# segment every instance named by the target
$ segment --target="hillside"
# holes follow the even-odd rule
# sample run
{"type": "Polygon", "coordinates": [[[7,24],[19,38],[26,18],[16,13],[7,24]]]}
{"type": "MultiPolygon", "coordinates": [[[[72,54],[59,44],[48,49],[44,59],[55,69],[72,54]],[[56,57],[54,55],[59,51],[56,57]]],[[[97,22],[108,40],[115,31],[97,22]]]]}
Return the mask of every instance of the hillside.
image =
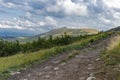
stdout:
{"type": "Polygon", "coordinates": [[[45,33],[40,34],[33,36],[28,37],[26,36],[27,37],[22,36],[14,37],[6,37],[8,38],[4,37],[2,38],[8,41],[12,41],[19,40],[20,42],[24,42],[36,40],[39,38],[37,37],[47,38],[51,36],[55,37],[63,35],[65,32],[70,35],[75,36],[83,35],[88,34],[97,34],[99,31],[95,29],[86,29],[88,28],[84,29],[75,29],[63,27],[63,28],[56,29],[49,31],[45,33]]]}
{"type": "Polygon", "coordinates": [[[60,36],[66,32],[68,34],[74,36],[76,36],[88,34],[97,34],[98,32],[98,30],[92,29],[74,29],[70,28],[64,27],[63,28],[55,29],[45,33],[38,35],[35,36],[38,37],[38,36],[41,37],[48,37],[52,35],[54,37],[60,36]]]}
{"type": "Polygon", "coordinates": [[[102,32],[98,34],[94,35],[89,35],[72,37],[65,35],[62,37],[50,39],[43,39],[41,38],[37,41],[30,42],[25,44],[13,43],[1,41],[1,45],[3,45],[3,47],[1,47],[1,53],[7,54],[5,55],[1,54],[0,63],[1,64],[0,69],[0,80],[5,80],[9,78],[8,80],[58,80],[105,80],[103,79],[110,80],[120,80],[120,66],[119,68],[120,60],[120,56],[119,52],[120,44],[120,33],[111,31],[112,32],[102,32]],[[2,42],[4,43],[6,44],[2,44],[2,42]],[[20,50],[22,51],[17,51],[20,50]],[[20,53],[22,54],[17,54],[20,53]]]}
{"type": "Polygon", "coordinates": [[[120,31],[120,26],[113,28],[107,31],[120,31]]]}
{"type": "Polygon", "coordinates": [[[97,34],[99,31],[95,29],[92,29],[88,28],[90,29],[84,28],[86,29],[81,29],[73,28],[75,29],[71,28],[63,27],[64,28],[60,28],[49,31],[45,33],[33,36],[29,37],[27,41],[31,40],[35,40],[39,38],[37,37],[47,38],[51,36],[56,37],[58,36],[59,37],[65,33],[69,34],[67,35],[76,36],[89,34],[92,35],[93,34],[97,34]]]}
{"type": "MultiPolygon", "coordinates": [[[[116,35],[113,33],[103,33],[101,34],[84,39],[83,39],[82,43],[80,40],[80,43],[75,43],[71,45],[66,46],[57,48],[58,53],[57,51],[56,53],[60,55],[54,56],[51,58],[47,58],[49,59],[45,62],[41,64],[34,65],[32,68],[28,68],[21,71],[11,73],[12,75],[8,80],[45,80],[105,80],[120,80],[120,78],[118,78],[119,74],[119,68],[114,66],[113,65],[111,69],[110,66],[106,65],[106,63],[102,56],[101,57],[101,52],[106,48],[109,46],[110,46],[111,42],[112,39],[116,40],[117,35],[116,35]],[[83,46],[83,44],[85,40],[85,44],[83,46]]],[[[48,57],[47,55],[52,55],[52,51],[54,54],[54,50],[47,51],[51,54],[46,53],[43,55],[47,54],[46,56],[48,57]]],[[[119,61],[119,57],[116,57],[119,55],[115,56],[119,61]]],[[[34,54],[38,55],[38,56],[35,57],[41,56],[36,53],[34,54]]],[[[32,53],[31,55],[33,56],[32,53]]]]}

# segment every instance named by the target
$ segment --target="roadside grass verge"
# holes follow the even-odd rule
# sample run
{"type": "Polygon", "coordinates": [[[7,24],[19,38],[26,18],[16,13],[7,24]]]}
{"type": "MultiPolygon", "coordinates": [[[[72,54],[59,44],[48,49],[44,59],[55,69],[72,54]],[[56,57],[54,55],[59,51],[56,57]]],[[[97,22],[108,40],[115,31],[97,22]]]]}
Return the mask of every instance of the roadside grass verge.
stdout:
{"type": "Polygon", "coordinates": [[[108,76],[116,75],[114,77],[115,80],[120,80],[120,35],[117,36],[111,39],[111,41],[107,48],[102,52],[102,55],[104,59],[106,64],[105,63],[106,66],[105,67],[110,70],[111,75],[108,76]]]}
{"type": "Polygon", "coordinates": [[[113,65],[120,64],[120,35],[116,35],[118,36],[113,37],[110,42],[108,46],[103,52],[104,53],[102,53],[106,61],[106,64],[111,65],[113,65]]]}
{"type": "MultiPolygon", "coordinates": [[[[50,49],[41,50],[36,52],[26,54],[22,53],[7,57],[0,58],[0,79],[4,80],[3,77],[5,78],[9,76],[9,72],[10,73],[13,71],[17,71],[21,70],[21,69],[31,65],[35,62],[37,62],[41,63],[49,59],[49,58],[59,54],[61,54],[66,51],[75,50],[77,50],[85,47],[86,46],[91,45],[91,43],[96,42],[101,39],[105,38],[111,34],[112,33],[101,33],[96,35],[90,36],[89,36],[86,38],[81,40],[69,45],[63,46],[54,47],[50,49]]],[[[68,57],[70,58],[74,56],[73,54],[68,57]]]]}

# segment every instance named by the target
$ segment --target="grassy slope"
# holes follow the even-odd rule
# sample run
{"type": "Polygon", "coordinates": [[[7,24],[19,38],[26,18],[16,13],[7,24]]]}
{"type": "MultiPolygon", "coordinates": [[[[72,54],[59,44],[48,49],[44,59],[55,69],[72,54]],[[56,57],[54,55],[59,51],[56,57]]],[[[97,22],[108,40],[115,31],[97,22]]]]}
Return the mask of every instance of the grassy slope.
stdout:
{"type": "Polygon", "coordinates": [[[60,36],[64,34],[65,32],[70,35],[75,36],[83,35],[88,34],[96,34],[100,31],[93,29],[74,29],[63,27],[64,28],[55,29],[45,33],[34,36],[30,37],[26,37],[26,39],[19,39],[19,40],[24,42],[25,41],[30,41],[38,39],[38,37],[48,38],[48,37],[52,35],[54,37],[60,36]]]}
{"type": "Polygon", "coordinates": [[[8,41],[12,41],[19,40],[21,42],[25,42],[32,41],[38,39],[38,37],[42,37],[47,38],[52,35],[54,37],[60,36],[66,32],[68,34],[73,36],[77,36],[87,34],[97,34],[99,31],[95,29],[75,29],[63,27],[64,28],[60,28],[58,29],[52,30],[48,32],[34,36],[28,37],[19,37],[4,39],[8,41]]]}
{"type": "Polygon", "coordinates": [[[47,37],[49,37],[51,35],[54,37],[60,36],[66,32],[67,34],[77,36],[87,34],[97,34],[99,32],[97,30],[93,29],[75,29],[67,28],[63,27],[65,28],[56,29],[43,34],[39,35],[36,36],[47,37]]]}
{"type": "Polygon", "coordinates": [[[106,62],[106,64],[107,68],[106,66],[107,69],[110,68],[110,72],[112,75],[108,75],[111,76],[112,76],[114,74],[117,75],[113,77],[118,77],[118,79],[116,80],[120,80],[120,70],[119,72],[120,68],[120,35],[117,36],[113,38],[115,39],[111,39],[111,42],[103,53],[104,54],[102,54],[106,62]]]}
{"type": "Polygon", "coordinates": [[[108,34],[104,33],[96,35],[95,35],[87,37],[87,38],[75,43],[65,46],[54,47],[54,48],[42,50],[37,52],[26,54],[19,54],[12,56],[8,57],[0,58],[0,72],[3,76],[3,74],[11,72],[11,70],[15,70],[19,69],[17,70],[21,69],[27,65],[29,65],[34,62],[37,61],[41,62],[46,60],[52,56],[60,54],[65,51],[83,48],[84,47],[87,45],[88,45],[92,42],[94,42],[100,39],[102,39],[108,36],[108,34]]]}

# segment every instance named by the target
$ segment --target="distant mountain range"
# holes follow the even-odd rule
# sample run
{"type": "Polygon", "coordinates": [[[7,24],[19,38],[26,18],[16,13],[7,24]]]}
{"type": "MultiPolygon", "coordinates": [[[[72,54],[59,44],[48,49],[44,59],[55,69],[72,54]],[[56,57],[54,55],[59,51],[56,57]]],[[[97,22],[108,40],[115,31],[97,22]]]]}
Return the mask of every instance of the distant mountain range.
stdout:
{"type": "Polygon", "coordinates": [[[24,30],[20,30],[12,28],[7,29],[9,28],[0,28],[0,37],[5,38],[10,38],[22,36],[27,36],[36,35],[32,32],[24,30]]]}
{"type": "Polygon", "coordinates": [[[10,40],[16,40],[25,41],[29,41],[38,39],[38,37],[42,37],[47,38],[50,36],[57,37],[55,36],[60,36],[66,32],[68,34],[74,36],[82,35],[87,34],[97,34],[98,32],[98,30],[94,29],[75,29],[63,27],[63,28],[56,29],[49,31],[45,33],[40,34],[33,36],[29,36],[32,35],[33,35],[33,33],[24,31],[23,30],[19,30],[9,29],[10,30],[4,29],[0,29],[0,35],[3,39],[10,40]]]}
{"type": "MultiPolygon", "coordinates": [[[[30,39],[28,40],[33,40],[39,38],[37,37],[42,37],[46,38],[50,36],[57,37],[55,36],[59,36],[65,33],[66,31],[67,34],[75,36],[87,34],[94,34],[98,33],[98,30],[89,28],[89,29],[84,28],[86,29],[77,29],[62,27],[64,28],[54,29],[45,33],[40,34],[36,35],[34,34],[37,34],[31,31],[23,30],[14,29],[13,27],[13,29],[9,28],[11,29],[0,28],[0,38],[2,38],[8,40],[17,40],[15,39],[20,40],[25,40],[23,39],[27,40],[30,39]]],[[[120,26],[117,27],[109,30],[107,31],[120,31],[120,26]]]]}

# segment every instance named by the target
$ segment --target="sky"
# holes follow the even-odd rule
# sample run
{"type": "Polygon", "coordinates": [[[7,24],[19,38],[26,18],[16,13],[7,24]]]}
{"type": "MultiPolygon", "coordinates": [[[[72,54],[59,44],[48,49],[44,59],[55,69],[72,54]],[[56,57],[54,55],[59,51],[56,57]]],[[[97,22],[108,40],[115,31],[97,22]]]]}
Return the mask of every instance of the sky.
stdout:
{"type": "Polygon", "coordinates": [[[19,30],[30,31],[36,33],[41,33],[54,29],[63,27],[78,28],[93,28],[101,30],[107,30],[111,28],[116,27],[120,25],[120,0],[0,0],[0,29],[4,28],[5,29],[12,29],[19,30]]]}

